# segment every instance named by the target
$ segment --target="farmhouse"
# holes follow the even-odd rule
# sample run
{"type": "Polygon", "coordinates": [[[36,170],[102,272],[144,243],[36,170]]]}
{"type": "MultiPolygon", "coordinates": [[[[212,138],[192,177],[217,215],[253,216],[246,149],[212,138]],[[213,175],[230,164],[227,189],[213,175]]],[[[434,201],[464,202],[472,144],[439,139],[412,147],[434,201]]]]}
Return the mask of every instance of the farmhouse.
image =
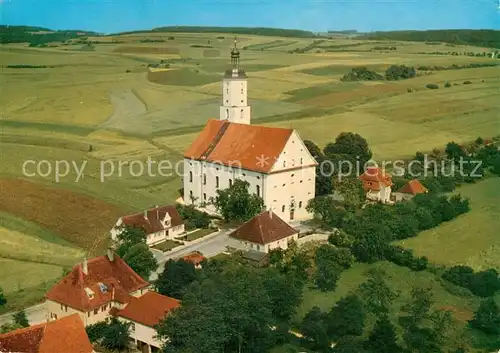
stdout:
{"type": "Polygon", "coordinates": [[[144,353],[151,353],[160,352],[161,342],[156,338],[157,332],[154,327],[167,315],[173,310],[180,306],[180,301],[154,292],[149,292],[140,297],[132,299],[128,305],[123,310],[118,310],[115,314],[120,320],[131,323],[130,333],[132,338],[140,351],[144,353]]]}
{"type": "Polygon", "coordinates": [[[317,163],[308,151],[297,132],[292,129],[265,127],[250,124],[251,118],[247,97],[247,77],[244,71],[239,65],[239,52],[235,46],[231,53],[232,69],[227,70],[222,81],[222,102],[219,120],[210,119],[202,131],[184,154],[184,174],[183,183],[185,203],[205,206],[208,210],[216,211],[210,201],[216,196],[216,190],[230,188],[235,178],[249,182],[249,191],[262,198],[266,209],[271,209],[285,221],[309,219],[313,216],[305,210],[306,203],[315,196],[315,168],[317,163]]]}
{"type": "Polygon", "coordinates": [[[284,250],[288,249],[289,243],[298,239],[298,232],[289,225],[271,210],[265,211],[251,219],[229,234],[230,240],[230,244],[237,248],[248,250],[252,250],[267,253],[274,249],[280,248],[284,250]]]}
{"type": "Polygon", "coordinates": [[[5,334],[0,334],[0,352],[50,353],[93,353],[94,351],[86,332],[81,318],[76,313],[57,320],[56,320],[12,331],[5,334]]]}
{"type": "Polygon", "coordinates": [[[391,198],[392,176],[384,170],[376,167],[369,167],[359,178],[363,183],[363,187],[366,192],[366,196],[367,200],[372,201],[376,201],[384,203],[392,203],[391,198]]]}
{"type": "Polygon", "coordinates": [[[413,179],[407,183],[401,188],[394,192],[393,195],[395,199],[395,201],[400,201],[409,200],[418,194],[427,193],[428,189],[424,187],[418,179],[413,179]]]}
{"type": "Polygon", "coordinates": [[[125,226],[136,228],[144,230],[147,235],[146,241],[148,245],[153,245],[168,239],[172,239],[178,236],[184,232],[184,224],[175,206],[171,205],[166,205],[168,206],[156,207],[142,212],[120,217],[117,222],[110,232],[113,240],[117,242],[117,237],[125,226]]]}
{"type": "Polygon", "coordinates": [[[107,319],[110,309],[115,308],[122,309],[133,299],[142,295],[148,291],[149,283],[136,274],[124,261],[112,251],[108,250],[107,255],[86,260],[81,264],[76,265],[71,272],[64,277],[61,281],[52,287],[46,295],[46,313],[49,320],[57,319],[77,313],[86,326],[107,319]]]}

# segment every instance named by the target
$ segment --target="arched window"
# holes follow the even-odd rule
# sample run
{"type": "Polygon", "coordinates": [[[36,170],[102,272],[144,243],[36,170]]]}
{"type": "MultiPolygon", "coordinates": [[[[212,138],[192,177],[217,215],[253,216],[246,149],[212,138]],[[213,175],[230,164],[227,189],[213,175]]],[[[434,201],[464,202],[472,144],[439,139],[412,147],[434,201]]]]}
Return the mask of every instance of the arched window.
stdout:
{"type": "Polygon", "coordinates": [[[206,193],[204,193],[203,196],[203,200],[206,201],[207,197],[206,193]]]}
{"type": "Polygon", "coordinates": [[[258,184],[256,187],[256,193],[259,198],[260,196],[260,187],[258,184]]]}
{"type": "Polygon", "coordinates": [[[229,187],[232,187],[232,179],[229,179],[229,187]]]}
{"type": "Polygon", "coordinates": [[[300,209],[302,206],[302,201],[301,202],[300,200],[298,205],[300,209]]]}
{"type": "Polygon", "coordinates": [[[220,177],[216,176],[216,188],[219,188],[219,178],[220,177]]]}
{"type": "Polygon", "coordinates": [[[229,109],[226,109],[226,119],[229,119],[229,109]]]}
{"type": "Polygon", "coordinates": [[[193,198],[193,191],[191,191],[189,192],[190,196],[191,201],[193,198]]]}
{"type": "Polygon", "coordinates": [[[285,212],[285,205],[283,205],[282,208],[282,212],[285,212]]]}
{"type": "Polygon", "coordinates": [[[203,177],[203,185],[206,185],[206,174],[204,174],[203,177]]]}
{"type": "Polygon", "coordinates": [[[300,158],[300,163],[302,166],[303,162],[303,158],[300,158]]]}
{"type": "Polygon", "coordinates": [[[241,109],[240,114],[241,119],[245,118],[244,117],[244,109],[241,109]]]}
{"type": "Polygon", "coordinates": [[[191,170],[189,173],[189,182],[193,182],[193,174],[191,170]]]}

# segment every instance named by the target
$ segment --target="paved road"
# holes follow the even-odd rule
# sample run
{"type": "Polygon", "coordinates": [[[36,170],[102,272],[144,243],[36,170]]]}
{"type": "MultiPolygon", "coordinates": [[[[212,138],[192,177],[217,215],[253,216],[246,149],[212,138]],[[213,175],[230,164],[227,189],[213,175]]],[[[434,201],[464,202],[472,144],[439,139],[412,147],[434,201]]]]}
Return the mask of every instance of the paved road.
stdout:
{"type": "Polygon", "coordinates": [[[154,255],[158,262],[159,266],[158,270],[150,276],[150,280],[153,281],[157,279],[158,274],[162,272],[166,261],[170,259],[176,259],[184,256],[194,251],[200,251],[206,258],[212,257],[226,251],[226,247],[229,243],[229,239],[228,235],[232,230],[221,230],[214,235],[210,235],[205,239],[199,242],[175,249],[170,252],[166,253],[159,251],[153,251],[154,255]]]}
{"type": "MultiPolygon", "coordinates": [[[[46,321],[45,310],[45,304],[40,304],[25,309],[30,325],[35,325],[46,321]]],[[[0,316],[0,326],[7,323],[12,323],[12,313],[8,313],[0,316]]]]}

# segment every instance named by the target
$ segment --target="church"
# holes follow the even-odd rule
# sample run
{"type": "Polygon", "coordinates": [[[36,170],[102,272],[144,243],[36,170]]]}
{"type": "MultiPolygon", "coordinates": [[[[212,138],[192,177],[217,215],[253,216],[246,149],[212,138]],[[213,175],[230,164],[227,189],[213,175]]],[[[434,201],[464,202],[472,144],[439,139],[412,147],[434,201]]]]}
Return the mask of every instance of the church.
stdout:
{"type": "Polygon", "coordinates": [[[222,100],[219,119],[210,119],[204,128],[184,154],[183,198],[185,203],[204,207],[215,212],[214,206],[210,204],[211,198],[216,198],[216,190],[230,187],[236,178],[249,182],[249,192],[256,194],[262,198],[266,209],[270,210],[286,221],[310,219],[312,215],[306,211],[307,202],[315,197],[315,171],[317,163],[307,149],[297,132],[293,129],[268,127],[251,124],[251,109],[247,99],[248,77],[240,66],[240,53],[235,44],[231,52],[231,68],[225,71],[222,81],[222,100]]]}

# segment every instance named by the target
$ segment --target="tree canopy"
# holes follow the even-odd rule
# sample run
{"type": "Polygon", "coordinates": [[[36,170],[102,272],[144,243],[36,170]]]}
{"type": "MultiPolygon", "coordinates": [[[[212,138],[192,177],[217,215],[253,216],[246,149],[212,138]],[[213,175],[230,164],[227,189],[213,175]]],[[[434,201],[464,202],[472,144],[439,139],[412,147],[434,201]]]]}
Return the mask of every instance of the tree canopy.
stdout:
{"type": "Polygon", "coordinates": [[[243,222],[250,219],[261,212],[262,212],[264,205],[262,198],[254,194],[250,194],[248,189],[250,185],[247,181],[236,179],[230,188],[217,190],[217,195],[213,201],[216,208],[226,221],[234,220],[243,222]]]}

